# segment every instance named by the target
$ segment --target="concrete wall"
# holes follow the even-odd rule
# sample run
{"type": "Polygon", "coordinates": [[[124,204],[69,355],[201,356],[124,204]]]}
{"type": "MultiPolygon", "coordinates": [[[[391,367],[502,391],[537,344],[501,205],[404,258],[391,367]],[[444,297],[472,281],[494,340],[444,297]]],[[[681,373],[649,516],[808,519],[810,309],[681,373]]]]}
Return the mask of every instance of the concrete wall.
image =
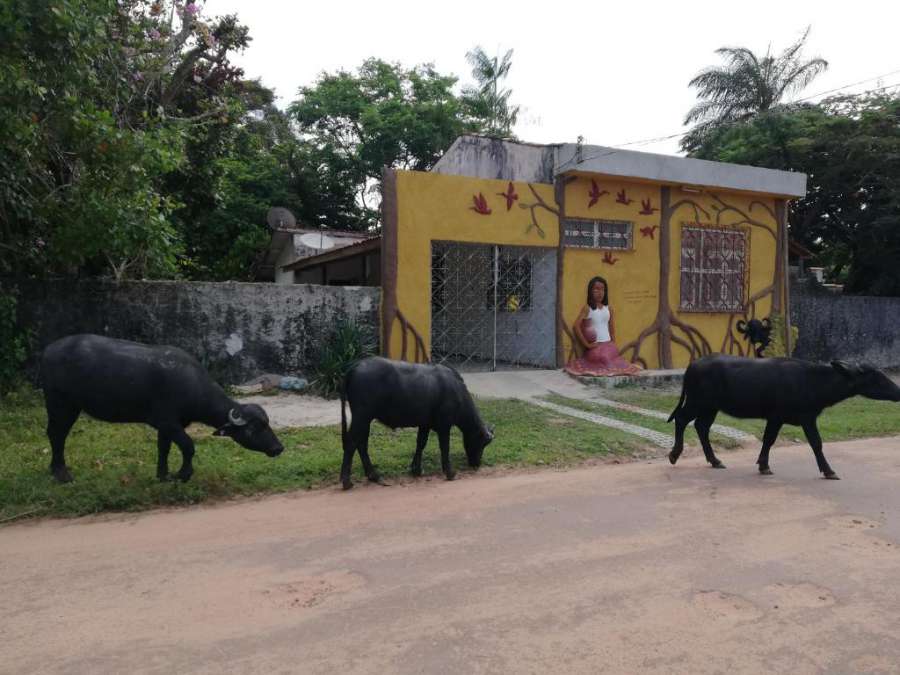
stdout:
{"type": "Polygon", "coordinates": [[[800,329],[794,357],[817,361],[829,361],[835,359],[866,361],[882,368],[900,368],[900,297],[847,296],[822,289],[808,283],[793,282],[791,297],[792,322],[800,329]]]}
{"type": "Polygon", "coordinates": [[[21,283],[20,320],[35,336],[35,355],[52,341],[66,335],[87,332],[150,343],[175,345],[193,354],[221,383],[239,383],[264,372],[310,375],[319,351],[340,318],[368,325],[377,336],[380,288],[328,287],[309,285],[279,285],[268,283],[139,282],[59,281],[21,283]]]}

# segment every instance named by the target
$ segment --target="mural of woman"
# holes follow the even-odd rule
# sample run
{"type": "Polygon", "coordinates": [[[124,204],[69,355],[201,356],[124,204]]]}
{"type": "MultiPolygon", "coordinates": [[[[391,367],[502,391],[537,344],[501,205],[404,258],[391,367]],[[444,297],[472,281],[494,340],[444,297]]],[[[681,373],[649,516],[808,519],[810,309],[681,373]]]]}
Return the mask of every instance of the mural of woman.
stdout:
{"type": "Polygon", "coordinates": [[[629,363],[622,358],[615,344],[615,329],[612,311],[608,303],[609,288],[605,279],[598,276],[590,280],[587,287],[587,303],[581,310],[573,326],[574,332],[585,351],[581,358],[575,358],[565,367],[565,371],[574,375],[607,376],[633,375],[642,370],[639,365],[629,363]]]}

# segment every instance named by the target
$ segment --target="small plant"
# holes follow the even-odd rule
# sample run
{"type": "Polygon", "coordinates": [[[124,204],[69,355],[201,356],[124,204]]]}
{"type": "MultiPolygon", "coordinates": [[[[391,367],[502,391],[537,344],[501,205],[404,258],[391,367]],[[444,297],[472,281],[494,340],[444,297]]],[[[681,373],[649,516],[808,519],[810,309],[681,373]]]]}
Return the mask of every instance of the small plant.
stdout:
{"type": "MultiPolygon", "coordinates": [[[[763,357],[769,358],[774,357],[782,357],[787,356],[786,347],[784,343],[784,335],[785,321],[782,315],[773,313],[770,317],[771,327],[771,342],[763,352],[763,357]]],[[[797,326],[791,326],[791,342],[792,352],[796,347],[799,334],[799,330],[797,326]]]]}
{"type": "Polygon", "coordinates": [[[10,391],[21,377],[20,368],[27,356],[27,336],[17,327],[17,298],[15,292],[0,287],[0,347],[0,390],[0,394],[10,391]]]}
{"type": "Polygon", "coordinates": [[[377,339],[371,329],[343,319],[337,325],[324,344],[319,355],[314,384],[317,391],[324,397],[333,398],[339,394],[345,375],[354,364],[360,360],[375,354],[377,349],[377,339]]]}

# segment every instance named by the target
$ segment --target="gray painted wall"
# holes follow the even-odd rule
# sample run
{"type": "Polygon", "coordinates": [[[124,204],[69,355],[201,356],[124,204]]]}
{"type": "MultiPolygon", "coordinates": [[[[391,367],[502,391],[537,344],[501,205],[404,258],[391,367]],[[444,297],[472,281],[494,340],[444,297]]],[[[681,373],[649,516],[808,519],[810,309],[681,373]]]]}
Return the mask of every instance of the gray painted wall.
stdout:
{"type": "Polygon", "coordinates": [[[34,334],[36,354],[52,341],[66,335],[85,332],[150,343],[175,345],[189,352],[205,364],[216,379],[227,384],[239,383],[265,372],[287,375],[310,374],[323,343],[327,340],[337,320],[344,318],[367,325],[378,335],[379,288],[329,287],[310,285],[280,285],[269,283],[142,282],[80,281],[63,280],[21,283],[20,321],[34,334]]]}
{"type": "Polygon", "coordinates": [[[817,361],[837,359],[866,361],[883,368],[900,368],[900,297],[847,296],[822,289],[808,283],[799,283],[795,281],[792,285],[791,302],[792,322],[800,329],[794,357],[817,361]]]}

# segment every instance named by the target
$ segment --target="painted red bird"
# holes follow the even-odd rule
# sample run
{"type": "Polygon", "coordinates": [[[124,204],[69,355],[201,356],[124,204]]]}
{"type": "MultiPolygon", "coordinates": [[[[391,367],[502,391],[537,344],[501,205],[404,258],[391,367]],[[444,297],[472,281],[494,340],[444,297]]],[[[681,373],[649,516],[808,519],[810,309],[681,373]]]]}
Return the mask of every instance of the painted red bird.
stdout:
{"type": "Polygon", "coordinates": [[[609,193],[608,191],[604,190],[601,191],[595,179],[591,179],[591,188],[589,192],[590,200],[588,205],[588,209],[589,208],[595,205],[598,201],[600,197],[609,193]]]}
{"type": "Polygon", "coordinates": [[[513,183],[509,182],[507,192],[496,193],[497,195],[506,198],[507,210],[509,211],[514,203],[519,197],[515,191],[513,183]]]}
{"type": "Polygon", "coordinates": [[[618,260],[618,258],[614,258],[609,250],[604,253],[602,261],[607,264],[614,265],[618,260]]]}
{"type": "Polygon", "coordinates": [[[652,226],[640,228],[640,232],[643,237],[648,237],[655,240],[654,233],[655,229],[659,226],[654,225],[652,226]]]}
{"type": "Polygon", "coordinates": [[[649,198],[641,200],[642,209],[639,212],[639,214],[644,215],[651,215],[655,212],[659,210],[657,207],[652,207],[652,200],[649,198]]]}
{"type": "Polygon", "coordinates": [[[479,193],[477,196],[473,196],[473,200],[474,206],[469,208],[482,215],[489,215],[493,212],[488,205],[483,193],[479,193]]]}
{"type": "Polygon", "coordinates": [[[634,200],[626,197],[626,191],[623,187],[623,189],[617,192],[616,202],[627,205],[631,204],[634,200]]]}

